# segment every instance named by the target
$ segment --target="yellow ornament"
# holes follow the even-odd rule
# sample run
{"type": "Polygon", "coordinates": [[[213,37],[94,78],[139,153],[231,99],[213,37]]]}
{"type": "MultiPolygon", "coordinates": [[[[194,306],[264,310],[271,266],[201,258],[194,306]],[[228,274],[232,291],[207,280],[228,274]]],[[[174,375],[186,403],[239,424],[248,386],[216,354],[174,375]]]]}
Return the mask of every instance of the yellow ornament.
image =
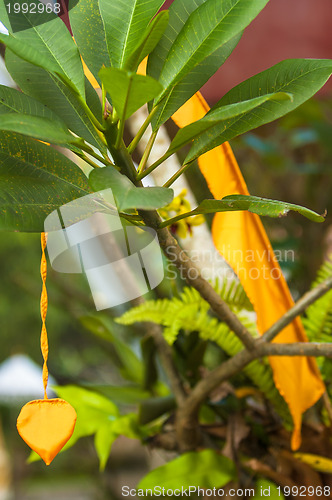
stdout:
{"type": "Polygon", "coordinates": [[[48,343],[47,332],[45,322],[47,312],[48,302],[46,287],[47,266],[45,253],[46,243],[46,234],[42,232],[41,237],[42,254],[40,271],[43,283],[40,304],[42,322],[41,341],[41,349],[44,361],[43,370],[44,399],[35,400],[28,403],[22,408],[17,420],[17,428],[20,435],[27,444],[33,450],[49,465],[73,434],[77,416],[75,410],[69,403],[62,399],[48,399],[47,393],[48,373],[47,363],[48,355],[48,343]]]}

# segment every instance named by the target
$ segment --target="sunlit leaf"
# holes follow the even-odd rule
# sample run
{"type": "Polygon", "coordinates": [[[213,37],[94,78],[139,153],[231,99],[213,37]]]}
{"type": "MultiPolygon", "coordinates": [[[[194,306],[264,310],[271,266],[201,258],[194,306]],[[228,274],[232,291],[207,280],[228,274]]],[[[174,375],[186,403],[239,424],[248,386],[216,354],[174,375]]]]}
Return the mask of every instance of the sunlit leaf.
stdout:
{"type": "Polygon", "coordinates": [[[79,49],[80,53],[92,74],[100,84],[98,73],[103,65],[110,66],[110,61],[106,41],[106,37],[102,20],[100,13],[98,0],[74,0],[70,0],[69,5],[69,12],[70,22],[74,37],[79,49]]]}
{"type": "MultiPolygon", "coordinates": [[[[282,217],[287,215],[289,211],[294,211],[315,222],[324,222],[325,218],[313,211],[301,206],[289,203],[252,196],[242,195],[228,195],[221,200],[211,199],[207,199],[200,203],[198,207],[192,211],[170,219],[169,223],[174,223],[184,217],[192,216],[202,214],[237,211],[248,211],[261,216],[278,217],[282,217]]],[[[167,225],[168,221],[167,221],[162,225],[167,225]]]]}
{"type": "Polygon", "coordinates": [[[159,41],[165,30],[168,24],[169,16],[168,11],[163,11],[158,14],[155,17],[148,26],[139,43],[137,48],[133,51],[128,60],[126,64],[126,68],[135,71],[139,64],[146,56],[151,53],[159,41]]]}
{"type": "Polygon", "coordinates": [[[79,144],[79,139],[75,138],[68,130],[65,125],[40,116],[31,116],[19,113],[16,114],[12,113],[1,114],[0,130],[1,130],[19,133],[36,139],[55,144],[61,144],[65,145],[69,143],[79,144]]]}
{"type": "Polygon", "coordinates": [[[141,39],[142,34],[147,27],[150,21],[157,12],[164,2],[164,0],[117,0],[115,3],[114,0],[99,0],[100,11],[103,21],[106,34],[106,39],[111,62],[111,65],[116,68],[124,68],[132,53],[136,48],[141,39]]]}

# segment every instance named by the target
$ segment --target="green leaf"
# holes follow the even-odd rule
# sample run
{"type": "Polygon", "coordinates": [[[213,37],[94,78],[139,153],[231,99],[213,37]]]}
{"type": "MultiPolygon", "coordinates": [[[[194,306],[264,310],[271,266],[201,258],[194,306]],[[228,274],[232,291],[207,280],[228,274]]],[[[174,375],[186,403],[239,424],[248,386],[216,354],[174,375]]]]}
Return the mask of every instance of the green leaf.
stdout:
{"type": "Polygon", "coordinates": [[[66,157],[51,147],[26,137],[12,133],[0,131],[0,229],[10,231],[42,232],[44,228],[44,219],[55,209],[75,199],[89,194],[89,187],[87,179],[81,170],[66,157]]]}
{"type": "Polygon", "coordinates": [[[231,90],[218,102],[218,106],[226,106],[242,100],[249,100],[265,94],[284,92],[292,94],[294,100],[274,101],[267,101],[259,107],[243,115],[229,120],[225,120],[223,133],[221,133],[220,124],[202,135],[199,139],[195,141],[185,161],[190,161],[221,144],[237,136],[264,124],[272,121],[288,113],[313,96],[324,84],[332,73],[332,60],[297,59],[283,61],[243,82],[231,90]]]}
{"type": "Polygon", "coordinates": [[[130,56],[126,64],[126,68],[135,72],[137,68],[141,61],[143,61],[145,57],[151,53],[159,41],[165,30],[168,24],[169,16],[168,11],[164,10],[155,16],[155,17],[147,27],[143,36],[137,47],[130,56]]]}
{"type": "Polygon", "coordinates": [[[225,121],[248,112],[256,108],[265,102],[271,100],[281,101],[284,100],[292,100],[292,95],[280,91],[279,93],[269,94],[248,100],[224,106],[216,106],[201,119],[179,130],[172,142],[169,148],[168,152],[174,152],[189,142],[200,137],[202,133],[206,132],[220,123],[221,133],[224,128],[225,121]]]}
{"type": "MultiPolygon", "coordinates": [[[[221,200],[215,200],[209,199],[205,200],[194,210],[180,217],[192,215],[232,211],[238,211],[247,210],[260,216],[279,217],[286,216],[289,211],[294,211],[315,222],[324,222],[325,218],[313,211],[301,206],[289,203],[252,196],[240,195],[228,195],[221,200]]],[[[171,221],[176,221],[174,217],[171,221]]]]}
{"type": "Polygon", "coordinates": [[[97,454],[99,459],[100,467],[100,471],[104,471],[108,460],[113,442],[117,439],[118,435],[112,431],[112,423],[107,422],[106,424],[100,427],[97,431],[95,435],[94,443],[97,454]]]}
{"type": "MultiPolygon", "coordinates": [[[[6,49],[6,65],[9,72],[18,85],[24,93],[36,99],[45,105],[60,117],[70,130],[100,150],[107,151],[97,132],[79,101],[78,95],[51,74],[24,61],[15,55],[10,51],[6,49]]],[[[99,119],[101,115],[100,102],[96,93],[92,88],[89,82],[85,79],[87,103],[95,114],[99,113],[99,119]]]]}
{"type": "Polygon", "coordinates": [[[186,0],[174,0],[171,4],[169,10],[169,20],[168,25],[164,33],[154,51],[150,55],[148,59],[147,73],[156,79],[159,79],[163,67],[167,56],[179,33],[188,19],[189,15],[200,5],[207,0],[193,0],[189,2],[186,0]]]}
{"type": "Polygon", "coordinates": [[[117,406],[104,396],[94,391],[82,387],[71,385],[66,386],[55,386],[53,388],[59,397],[69,402],[74,408],[77,414],[77,419],[73,435],[62,450],[66,450],[75,444],[79,438],[95,434],[103,426],[115,421],[120,415],[117,406]]]}
{"type": "Polygon", "coordinates": [[[120,69],[114,68],[102,68],[99,73],[99,75],[107,91],[110,95],[114,106],[121,120],[125,120],[146,103],[159,94],[162,88],[159,82],[148,76],[140,75],[120,69]]]}
{"type": "MultiPolygon", "coordinates": [[[[173,88],[169,90],[168,94],[164,99],[152,121],[154,129],[158,128],[164,122],[205,84],[212,75],[222,66],[237,44],[241,37],[241,32],[227,43],[220,47],[191,71],[177,84],[173,88]]],[[[174,0],[169,9],[169,23],[164,34],[155,49],[150,55],[148,60],[147,73],[148,74],[158,80],[166,59],[179,33],[188,19],[189,15],[206,0],[192,0],[190,3],[185,0],[174,0]]]]}
{"type": "Polygon", "coordinates": [[[30,97],[15,89],[1,85],[0,86],[0,114],[13,112],[14,113],[21,113],[29,115],[47,118],[53,121],[61,121],[59,117],[46,106],[40,102],[30,97]]]}
{"type": "Polygon", "coordinates": [[[114,0],[99,0],[100,10],[104,25],[108,49],[112,66],[118,68],[124,68],[128,60],[140,41],[142,34],[147,27],[150,21],[157,12],[164,2],[164,0],[117,0],[115,3],[114,0]]]}
{"type": "Polygon", "coordinates": [[[31,116],[19,113],[15,114],[11,113],[1,114],[0,130],[1,130],[19,133],[43,141],[49,142],[53,144],[69,144],[67,143],[79,144],[79,140],[68,131],[64,124],[63,125],[59,122],[54,123],[53,121],[47,118],[36,116],[31,116]]]}
{"type": "Polygon", "coordinates": [[[107,67],[111,65],[108,53],[104,28],[100,13],[98,0],[80,0],[77,4],[77,0],[70,0],[69,7],[69,14],[71,26],[75,40],[79,48],[80,53],[91,72],[100,84],[100,79],[98,74],[103,65],[107,67]]]}
{"type": "Polygon", "coordinates": [[[174,194],[172,189],[160,187],[137,187],[125,176],[121,174],[113,167],[105,167],[101,169],[95,169],[90,173],[89,182],[94,191],[99,191],[110,188],[117,203],[118,210],[135,209],[145,209],[147,210],[160,208],[167,205],[172,201],[174,194]]]}
{"type": "Polygon", "coordinates": [[[263,8],[267,4],[268,0],[257,0],[253,3],[252,0],[226,0],[222,2],[219,0],[207,0],[195,10],[191,14],[177,37],[168,54],[161,72],[159,80],[163,86],[164,90],[159,97],[156,102],[160,102],[170,89],[205,59],[241,32],[258,14],[263,8]]]}
{"type": "Polygon", "coordinates": [[[202,451],[186,453],[162,466],[153,470],[142,479],[136,489],[144,489],[153,488],[157,485],[162,488],[168,489],[187,488],[191,487],[212,488],[216,486],[221,487],[225,485],[230,481],[236,478],[235,465],[231,460],[210,449],[207,449],[202,451]]]}
{"type": "Polygon", "coordinates": [[[121,404],[134,405],[145,399],[150,397],[151,395],[148,391],[144,391],[141,387],[133,384],[129,385],[118,385],[117,386],[103,385],[91,386],[91,389],[96,390],[110,399],[114,402],[121,404]]]}
{"type": "Polygon", "coordinates": [[[2,1],[0,0],[0,17],[1,23],[5,26],[7,30],[10,30],[11,28],[8,16],[8,14],[7,10],[5,6],[5,2],[4,0],[2,1]]]}
{"type": "Polygon", "coordinates": [[[114,440],[120,435],[124,435],[130,438],[139,438],[144,436],[144,431],[139,428],[137,422],[137,416],[131,413],[121,416],[116,405],[103,395],[89,389],[71,385],[66,386],[56,386],[54,389],[58,396],[69,402],[75,408],[77,415],[77,420],[73,435],[61,451],[63,451],[74,445],[79,438],[95,434],[95,445],[98,456],[100,460],[100,469],[103,470],[106,464],[114,440]]]}
{"type": "Polygon", "coordinates": [[[53,13],[38,13],[38,23],[36,23],[36,14],[32,13],[24,13],[22,8],[18,13],[13,12],[9,14],[11,26],[14,32],[15,42],[11,35],[4,43],[10,47],[19,57],[45,69],[60,77],[64,82],[79,93],[83,98],[85,97],[84,74],[80,56],[77,47],[64,23],[58,16],[53,13]]]}
{"type": "Polygon", "coordinates": [[[89,315],[81,317],[80,320],[84,327],[91,332],[109,342],[112,343],[121,364],[121,373],[123,377],[131,381],[141,384],[143,380],[143,364],[122,338],[118,325],[109,318],[100,315],[96,316],[89,315]]]}
{"type": "Polygon", "coordinates": [[[65,75],[54,61],[49,59],[45,56],[43,54],[39,54],[38,50],[22,41],[12,36],[11,34],[7,35],[0,33],[0,42],[4,43],[9,49],[19,57],[25,61],[30,63],[36,66],[44,69],[59,78],[67,84],[67,80],[65,75]]]}
{"type": "Polygon", "coordinates": [[[240,34],[233,38],[218,49],[212,54],[198,65],[170,90],[168,94],[160,104],[157,112],[152,121],[153,126],[153,130],[155,130],[165,122],[189,99],[206,83],[209,79],[224,63],[237,45],[240,39],[242,34],[240,34]]]}

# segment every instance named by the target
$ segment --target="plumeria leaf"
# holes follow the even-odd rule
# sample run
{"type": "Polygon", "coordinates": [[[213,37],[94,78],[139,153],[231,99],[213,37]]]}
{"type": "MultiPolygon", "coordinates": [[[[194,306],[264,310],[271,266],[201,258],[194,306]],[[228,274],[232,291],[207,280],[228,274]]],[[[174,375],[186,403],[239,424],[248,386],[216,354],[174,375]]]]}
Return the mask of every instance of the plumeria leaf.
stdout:
{"type": "Polygon", "coordinates": [[[125,70],[114,68],[102,68],[99,73],[99,75],[107,91],[110,95],[114,106],[121,120],[125,120],[130,116],[138,109],[157,95],[162,88],[159,82],[148,76],[139,75],[125,70]]]}
{"type": "Polygon", "coordinates": [[[90,173],[89,180],[91,186],[95,191],[99,191],[110,188],[112,189],[112,193],[117,203],[119,210],[132,209],[147,209],[145,210],[160,208],[167,205],[172,201],[174,194],[172,189],[160,187],[137,187],[125,176],[121,174],[113,167],[106,167],[101,169],[95,169],[90,173]]]}

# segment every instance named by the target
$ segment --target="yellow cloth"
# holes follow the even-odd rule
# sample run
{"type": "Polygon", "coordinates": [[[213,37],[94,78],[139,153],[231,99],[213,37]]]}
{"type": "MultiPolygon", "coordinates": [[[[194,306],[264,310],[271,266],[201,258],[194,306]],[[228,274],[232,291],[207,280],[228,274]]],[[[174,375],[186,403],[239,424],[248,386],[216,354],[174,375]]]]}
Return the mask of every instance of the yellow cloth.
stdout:
{"type": "MultiPolygon", "coordinates": [[[[245,211],[218,213],[213,218],[212,232],[214,243],[217,249],[237,274],[256,311],[258,331],[262,334],[289,309],[294,305],[293,300],[259,216],[245,211]]],[[[301,443],[301,427],[302,413],[314,404],[321,396],[325,389],[315,359],[304,357],[271,357],[270,361],[273,371],[276,386],[288,404],[294,423],[294,429],[291,444],[293,450],[298,449],[301,443]]],[[[214,198],[219,199],[231,194],[249,195],[248,190],[229,143],[225,143],[203,155],[198,160],[200,169],[214,198]]],[[[210,108],[198,92],[174,114],[172,119],[181,128],[203,117],[210,108]]],[[[301,320],[297,318],[278,335],[275,341],[282,343],[302,342],[307,340],[301,320]]]]}
{"type": "Polygon", "coordinates": [[[41,241],[42,255],[41,259],[40,270],[42,281],[42,291],[40,301],[40,308],[42,323],[41,340],[41,349],[44,361],[42,374],[44,390],[44,399],[31,401],[22,408],[17,420],[17,430],[22,438],[44,461],[48,466],[73,434],[76,421],[76,413],[73,407],[67,402],[62,399],[48,399],[47,395],[48,373],[47,363],[48,357],[48,340],[46,326],[45,322],[47,313],[48,301],[46,286],[47,270],[47,264],[45,252],[47,241],[47,233],[41,233],[41,241]]]}
{"type": "Polygon", "coordinates": [[[20,435],[30,448],[36,452],[44,461],[48,466],[73,434],[76,421],[76,413],[73,407],[69,403],[62,399],[43,399],[29,402],[22,409],[17,420],[17,428],[20,435]]]}

